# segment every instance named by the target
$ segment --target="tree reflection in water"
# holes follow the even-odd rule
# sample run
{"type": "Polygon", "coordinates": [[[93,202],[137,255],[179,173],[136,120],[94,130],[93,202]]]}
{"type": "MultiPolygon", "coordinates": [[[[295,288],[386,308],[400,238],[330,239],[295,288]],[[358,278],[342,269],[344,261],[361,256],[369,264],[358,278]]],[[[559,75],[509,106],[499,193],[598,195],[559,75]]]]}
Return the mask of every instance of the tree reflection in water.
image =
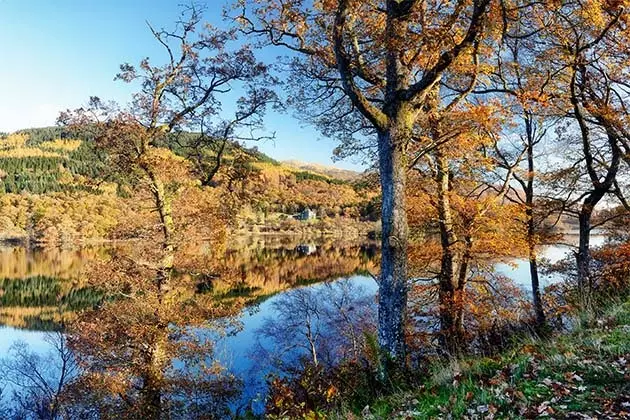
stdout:
{"type": "Polygon", "coordinates": [[[26,418],[49,419],[73,417],[72,409],[64,401],[66,388],[79,375],[79,367],[63,333],[59,332],[46,333],[45,341],[51,346],[51,351],[43,355],[31,350],[29,346],[24,341],[15,342],[11,347],[7,358],[0,360],[0,389],[9,394],[11,404],[0,405],[0,417],[5,418],[26,418]]]}
{"type": "Polygon", "coordinates": [[[342,360],[356,360],[363,354],[364,332],[374,333],[376,323],[376,307],[373,293],[369,293],[364,287],[348,279],[334,281],[315,286],[292,289],[273,302],[273,316],[266,318],[257,332],[259,338],[252,356],[262,365],[274,366],[278,372],[288,374],[298,373],[307,365],[330,367],[342,360]]]}

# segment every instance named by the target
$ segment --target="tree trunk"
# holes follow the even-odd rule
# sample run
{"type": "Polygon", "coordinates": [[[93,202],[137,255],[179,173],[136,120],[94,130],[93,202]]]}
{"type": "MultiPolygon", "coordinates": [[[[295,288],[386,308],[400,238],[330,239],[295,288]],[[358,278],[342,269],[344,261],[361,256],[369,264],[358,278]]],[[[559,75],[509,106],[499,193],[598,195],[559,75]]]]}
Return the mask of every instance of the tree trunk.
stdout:
{"type": "Polygon", "coordinates": [[[141,392],[142,413],[147,419],[154,420],[158,420],[162,417],[163,411],[162,400],[164,376],[167,358],[165,354],[165,347],[167,338],[168,330],[166,326],[159,326],[155,341],[152,345],[146,361],[146,370],[143,376],[143,384],[141,392]]]}
{"type": "Polygon", "coordinates": [[[602,187],[596,189],[587,196],[583,203],[578,217],[579,223],[579,239],[578,252],[576,256],[577,268],[577,280],[579,299],[581,304],[584,308],[588,308],[591,302],[592,284],[590,243],[592,213],[597,205],[607,192],[607,188],[602,187]]]}
{"type": "Polygon", "coordinates": [[[453,330],[449,340],[449,348],[451,352],[455,354],[460,352],[464,347],[465,332],[464,329],[464,297],[466,290],[469,269],[472,258],[473,238],[467,234],[463,239],[464,245],[464,249],[461,256],[454,295],[452,313],[453,311],[453,330]]]}
{"type": "Polygon", "coordinates": [[[454,229],[453,219],[449,193],[450,173],[447,159],[439,149],[436,149],[436,161],[437,173],[436,179],[438,194],[438,211],[441,247],[442,251],[440,272],[438,277],[439,287],[440,334],[439,339],[441,347],[450,352],[454,351],[458,340],[455,336],[457,329],[457,285],[455,253],[454,247],[457,241],[454,229]]]}
{"type": "Polygon", "coordinates": [[[156,277],[156,281],[158,292],[158,296],[160,303],[164,293],[168,291],[174,264],[174,253],[175,249],[173,241],[174,239],[175,227],[172,212],[171,199],[167,196],[163,182],[159,179],[151,169],[147,168],[145,169],[151,181],[151,189],[154,196],[155,205],[159,215],[162,227],[163,239],[162,245],[163,251],[163,255],[158,268],[156,277]]]}
{"type": "Polygon", "coordinates": [[[530,238],[529,249],[529,264],[534,308],[536,317],[536,326],[539,330],[545,326],[546,322],[546,317],[544,312],[540,289],[539,275],[537,261],[537,256],[534,244],[530,238]]]}
{"type": "Polygon", "coordinates": [[[578,219],[579,221],[579,239],[578,252],[576,256],[577,268],[577,281],[579,300],[581,304],[584,308],[589,307],[591,288],[590,280],[591,276],[590,269],[590,242],[591,220],[592,214],[594,207],[592,203],[594,197],[592,193],[584,202],[580,211],[578,219]]]}
{"type": "Polygon", "coordinates": [[[528,112],[526,122],[526,128],[528,141],[527,148],[528,173],[525,191],[526,197],[526,206],[528,254],[533,303],[536,319],[536,327],[540,332],[546,324],[546,320],[541,295],[536,248],[537,244],[536,235],[536,228],[534,216],[534,138],[531,115],[528,112]]]}
{"type": "Polygon", "coordinates": [[[410,129],[403,124],[392,124],[389,129],[378,134],[379,146],[380,179],[382,191],[382,249],[381,268],[379,284],[378,335],[380,347],[391,360],[400,365],[405,363],[405,336],[404,332],[408,289],[407,268],[408,229],[405,199],[406,169],[405,148],[410,136],[410,129]]]}

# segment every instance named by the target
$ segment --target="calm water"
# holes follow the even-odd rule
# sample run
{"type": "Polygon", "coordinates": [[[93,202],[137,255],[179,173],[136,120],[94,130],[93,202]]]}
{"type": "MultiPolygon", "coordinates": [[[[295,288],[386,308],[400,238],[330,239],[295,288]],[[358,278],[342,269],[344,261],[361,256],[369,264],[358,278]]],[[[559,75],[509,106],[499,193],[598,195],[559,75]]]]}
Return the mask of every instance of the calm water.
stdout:
{"type": "MultiPolygon", "coordinates": [[[[287,316],[287,309],[304,317],[310,316],[308,305],[315,305],[317,317],[313,327],[318,335],[318,353],[327,359],[319,362],[327,363],[338,357],[335,339],[340,333],[333,328],[341,321],[332,318],[336,312],[333,306],[340,302],[352,313],[351,323],[373,323],[376,315],[376,283],[368,273],[377,273],[378,253],[373,244],[303,243],[276,240],[272,241],[248,240],[235,246],[238,250],[229,251],[225,258],[227,264],[241,270],[243,282],[259,292],[260,302],[241,311],[238,328],[219,338],[215,350],[215,357],[243,382],[243,396],[231,406],[235,411],[249,406],[259,411],[263,408],[267,374],[285,375],[301,357],[309,357],[309,350],[299,344],[305,325],[292,323],[294,316],[287,316]]],[[[79,250],[28,250],[18,247],[0,247],[0,357],[6,357],[12,344],[17,341],[25,342],[33,352],[45,354],[51,347],[45,340],[46,331],[58,329],[65,318],[90,305],[97,296],[80,287],[83,268],[90,262],[98,259],[108,251],[104,248],[91,248],[79,250]]],[[[526,260],[496,264],[496,271],[510,278],[525,289],[529,287],[529,272],[526,260]]],[[[543,248],[541,257],[555,263],[570,251],[568,244],[543,248]]],[[[543,276],[543,286],[558,280],[543,276]]],[[[593,245],[601,243],[604,238],[596,237],[593,245]]]]}
{"type": "MultiPolygon", "coordinates": [[[[530,285],[529,262],[525,259],[520,260],[515,260],[508,263],[502,263],[496,264],[495,268],[497,272],[509,277],[516,283],[527,289],[530,285]]],[[[544,247],[539,251],[539,256],[541,261],[553,264],[559,261],[569,255],[574,251],[578,241],[577,235],[565,235],[564,244],[544,247]]],[[[548,275],[540,274],[541,287],[545,287],[561,279],[556,275],[548,275]]],[[[593,235],[591,238],[591,247],[601,246],[604,242],[606,238],[602,235],[593,235]]]]}

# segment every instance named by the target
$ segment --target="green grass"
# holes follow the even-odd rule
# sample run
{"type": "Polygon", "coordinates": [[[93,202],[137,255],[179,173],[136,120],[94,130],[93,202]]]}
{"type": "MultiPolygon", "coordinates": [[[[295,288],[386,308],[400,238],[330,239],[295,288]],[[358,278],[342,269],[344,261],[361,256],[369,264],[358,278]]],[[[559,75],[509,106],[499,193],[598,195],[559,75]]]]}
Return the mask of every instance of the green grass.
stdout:
{"type": "Polygon", "coordinates": [[[630,301],[612,307],[602,315],[591,319],[573,332],[544,340],[528,339],[496,358],[472,358],[433,365],[425,382],[413,391],[397,393],[377,400],[361,413],[348,410],[336,414],[333,418],[421,419],[462,418],[476,419],[561,418],[615,418],[630,418],[630,301]]]}

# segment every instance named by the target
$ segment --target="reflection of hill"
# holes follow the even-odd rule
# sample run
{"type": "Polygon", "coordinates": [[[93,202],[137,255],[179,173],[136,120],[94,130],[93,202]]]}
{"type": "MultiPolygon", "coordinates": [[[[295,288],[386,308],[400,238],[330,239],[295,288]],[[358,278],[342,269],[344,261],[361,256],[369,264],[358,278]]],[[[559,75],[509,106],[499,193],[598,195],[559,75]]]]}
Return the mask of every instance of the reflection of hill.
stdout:
{"type": "MultiPolygon", "coordinates": [[[[270,243],[258,243],[238,244],[240,249],[231,249],[222,257],[216,271],[218,277],[198,286],[199,291],[211,292],[222,298],[246,296],[256,299],[303,284],[333,279],[367,271],[376,272],[378,252],[374,246],[356,243],[344,244],[331,242],[322,244],[306,244],[288,243],[284,240],[274,240],[270,243]]],[[[80,275],[83,268],[91,261],[106,253],[106,249],[61,250],[53,249],[27,251],[23,248],[0,248],[0,324],[29,329],[53,329],[73,315],[75,311],[92,306],[102,297],[93,290],[83,287],[80,275]]]]}
{"type": "Polygon", "coordinates": [[[242,284],[258,289],[264,294],[274,293],[307,282],[322,281],[333,278],[346,276],[360,272],[368,271],[375,272],[376,264],[374,257],[375,249],[364,246],[357,245],[349,247],[339,248],[328,246],[321,246],[315,252],[308,254],[292,249],[259,249],[228,252],[225,258],[225,266],[236,268],[240,274],[242,284]]]}
{"type": "Polygon", "coordinates": [[[107,250],[97,247],[69,250],[56,248],[30,249],[17,247],[0,247],[0,324],[21,328],[36,330],[52,330],[60,327],[61,322],[70,318],[75,311],[91,306],[100,299],[100,294],[79,285],[81,272],[88,262],[102,254],[107,250]]]}
{"type": "Polygon", "coordinates": [[[21,279],[0,279],[0,323],[26,329],[48,330],[57,328],[62,320],[67,319],[72,313],[85,308],[92,307],[102,300],[103,295],[92,289],[78,287],[69,281],[60,280],[55,278],[40,276],[34,276],[21,279]]]}
{"type": "Polygon", "coordinates": [[[93,248],[88,248],[73,250],[67,250],[55,248],[37,249],[33,250],[22,247],[0,247],[0,278],[16,279],[37,276],[44,276],[68,279],[76,279],[87,262],[97,257],[105,249],[93,248]]]}

